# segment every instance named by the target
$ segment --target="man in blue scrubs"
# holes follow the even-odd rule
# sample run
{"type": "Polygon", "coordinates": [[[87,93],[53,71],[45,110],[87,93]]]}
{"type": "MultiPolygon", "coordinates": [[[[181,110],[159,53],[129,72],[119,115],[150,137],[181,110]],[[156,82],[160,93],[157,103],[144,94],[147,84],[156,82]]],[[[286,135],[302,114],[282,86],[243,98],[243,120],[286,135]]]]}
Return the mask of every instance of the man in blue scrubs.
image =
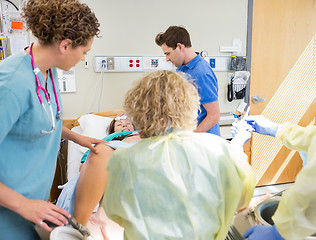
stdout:
{"type": "Polygon", "coordinates": [[[209,132],[220,136],[220,131],[219,124],[220,114],[218,100],[218,84],[217,79],[209,64],[197,53],[193,50],[190,39],[190,35],[186,29],[180,26],[171,26],[163,33],[159,33],[156,37],[155,41],[158,46],[160,46],[168,61],[170,61],[177,67],[177,71],[181,71],[187,74],[189,78],[193,79],[197,86],[200,98],[200,108],[197,120],[198,121],[198,125],[194,132],[209,132]]]}

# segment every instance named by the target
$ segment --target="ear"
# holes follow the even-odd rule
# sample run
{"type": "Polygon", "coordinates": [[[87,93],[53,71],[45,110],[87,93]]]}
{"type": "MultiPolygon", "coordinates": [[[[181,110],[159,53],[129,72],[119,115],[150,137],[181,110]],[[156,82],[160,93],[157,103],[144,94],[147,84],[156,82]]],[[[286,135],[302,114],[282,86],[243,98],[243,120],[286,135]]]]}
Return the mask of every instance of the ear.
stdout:
{"type": "Polygon", "coordinates": [[[179,50],[182,51],[186,48],[185,47],[183,44],[179,43],[177,43],[177,47],[179,47],[179,50]]]}
{"type": "Polygon", "coordinates": [[[62,40],[59,44],[59,50],[63,53],[72,48],[72,40],[68,39],[64,39],[66,40],[62,40]]]}

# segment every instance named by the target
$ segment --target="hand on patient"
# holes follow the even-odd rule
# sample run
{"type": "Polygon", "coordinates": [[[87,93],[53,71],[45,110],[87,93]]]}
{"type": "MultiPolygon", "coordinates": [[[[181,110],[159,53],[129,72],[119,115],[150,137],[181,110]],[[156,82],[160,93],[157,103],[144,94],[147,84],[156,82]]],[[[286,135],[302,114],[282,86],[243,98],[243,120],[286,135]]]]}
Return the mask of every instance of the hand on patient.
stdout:
{"type": "Polygon", "coordinates": [[[79,137],[77,139],[76,143],[84,147],[86,147],[88,148],[93,152],[97,154],[98,152],[95,146],[95,144],[100,143],[107,143],[109,142],[99,139],[97,139],[81,135],[79,135],[79,137]]]}
{"type": "Polygon", "coordinates": [[[284,240],[284,239],[280,234],[276,228],[275,225],[271,226],[256,225],[248,229],[243,236],[243,237],[248,239],[249,240],[284,240]]]}
{"type": "Polygon", "coordinates": [[[261,115],[256,115],[254,116],[248,116],[243,119],[248,123],[248,124],[252,126],[255,132],[265,135],[267,135],[275,137],[277,131],[280,125],[269,120],[261,115]]]}
{"type": "Polygon", "coordinates": [[[64,126],[62,128],[62,139],[70,140],[84,147],[86,147],[88,148],[95,153],[99,153],[98,152],[95,147],[94,144],[101,143],[107,143],[107,141],[102,140],[89,137],[78,134],[70,130],[64,126]]]}
{"type": "Polygon", "coordinates": [[[23,202],[20,207],[16,212],[26,219],[38,225],[50,233],[53,230],[43,221],[46,220],[50,222],[59,226],[62,226],[68,223],[67,219],[71,217],[71,215],[65,210],[64,209],[57,206],[50,202],[39,200],[33,200],[25,198],[24,198],[23,202]]]}

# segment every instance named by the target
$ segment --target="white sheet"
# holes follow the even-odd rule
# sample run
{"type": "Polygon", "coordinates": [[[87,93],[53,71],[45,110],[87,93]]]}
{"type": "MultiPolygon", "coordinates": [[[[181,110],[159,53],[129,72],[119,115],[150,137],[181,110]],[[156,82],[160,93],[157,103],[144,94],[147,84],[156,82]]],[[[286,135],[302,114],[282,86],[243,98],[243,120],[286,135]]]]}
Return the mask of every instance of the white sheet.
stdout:
{"type": "MultiPolygon", "coordinates": [[[[72,142],[73,141],[68,141],[67,167],[67,174],[68,180],[72,179],[74,177],[78,174],[80,165],[80,162],[84,152],[81,146],[72,142]]],[[[102,221],[100,222],[105,222],[106,234],[108,238],[107,240],[122,240],[124,239],[123,234],[124,236],[124,229],[117,224],[106,216],[102,215],[100,215],[96,217],[102,216],[102,221]]],[[[92,228],[90,230],[92,235],[94,238],[94,240],[104,240],[102,236],[102,234],[100,234],[101,229],[100,229],[96,226],[92,226],[96,224],[89,224],[91,225],[87,224],[92,228]]],[[[76,133],[81,134],[83,129],[79,126],[75,127],[71,129],[76,133]]]]}
{"type": "MultiPolygon", "coordinates": [[[[81,148],[81,146],[71,141],[68,141],[68,145],[67,164],[67,176],[68,180],[72,179],[74,177],[78,174],[80,165],[80,161],[84,153],[82,153],[81,148]]],[[[81,134],[81,128],[82,127],[78,126],[71,129],[71,131],[73,131],[76,133],[81,134]]]]}

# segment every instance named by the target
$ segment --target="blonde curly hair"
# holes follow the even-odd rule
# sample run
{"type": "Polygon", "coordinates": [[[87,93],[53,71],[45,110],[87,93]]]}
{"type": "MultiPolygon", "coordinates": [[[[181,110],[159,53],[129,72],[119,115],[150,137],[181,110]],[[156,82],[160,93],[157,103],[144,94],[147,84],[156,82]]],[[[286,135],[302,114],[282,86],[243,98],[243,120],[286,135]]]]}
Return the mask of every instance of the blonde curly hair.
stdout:
{"type": "Polygon", "coordinates": [[[143,138],[166,134],[170,128],[180,128],[183,130],[194,130],[196,127],[196,120],[199,107],[199,96],[196,87],[185,78],[184,74],[165,70],[163,71],[157,71],[149,74],[136,82],[132,88],[127,93],[124,104],[124,108],[134,125],[136,129],[141,130],[140,135],[143,138]]]}
{"type": "Polygon", "coordinates": [[[91,38],[99,35],[99,27],[100,25],[95,15],[89,7],[85,4],[80,3],[78,0],[29,0],[24,4],[22,16],[25,20],[28,28],[39,41],[42,45],[50,45],[63,40],[68,39],[72,40],[72,47],[85,46],[91,38]]]}

